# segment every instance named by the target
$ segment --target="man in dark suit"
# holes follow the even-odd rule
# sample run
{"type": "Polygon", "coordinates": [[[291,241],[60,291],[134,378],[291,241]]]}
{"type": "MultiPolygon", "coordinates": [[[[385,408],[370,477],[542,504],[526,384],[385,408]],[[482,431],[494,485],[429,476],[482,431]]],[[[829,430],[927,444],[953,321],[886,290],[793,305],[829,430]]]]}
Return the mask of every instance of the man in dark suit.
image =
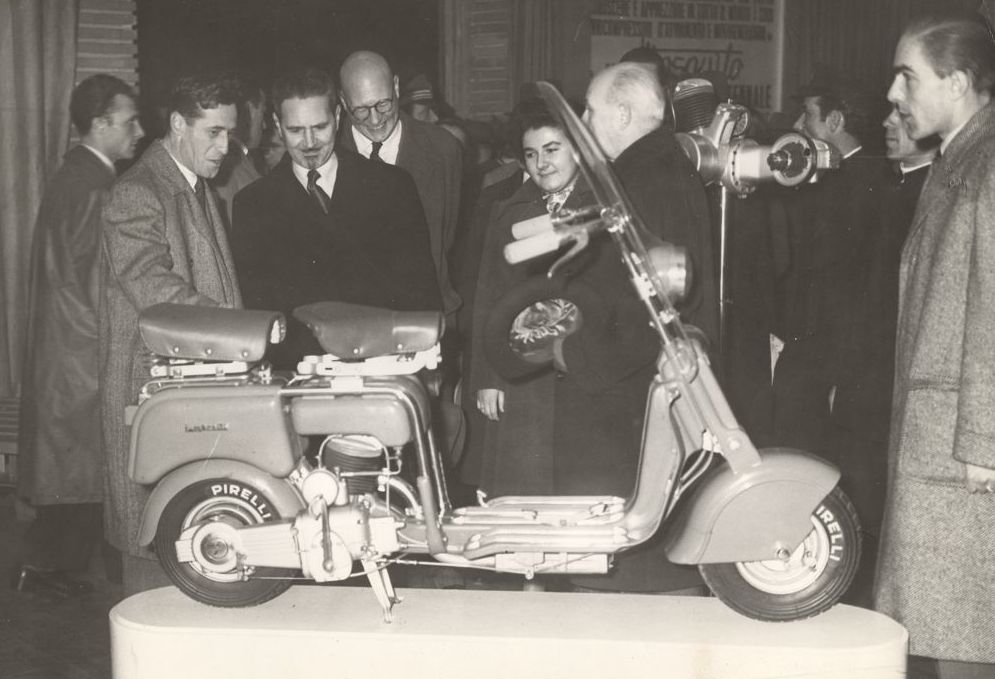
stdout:
{"type": "Polygon", "coordinates": [[[896,109],[884,121],[886,156],[892,163],[873,179],[880,217],[870,225],[864,248],[866,262],[856,287],[858,293],[853,300],[853,318],[848,330],[831,417],[828,450],[842,471],[841,486],[856,506],[863,531],[861,567],[845,601],[870,607],[872,582],[886,494],[888,437],[891,414],[899,299],[899,271],[902,250],[911,226],[920,193],[937,151],[939,139],[934,136],[918,141],[910,138],[896,109]]]}
{"type": "Polygon", "coordinates": [[[287,340],[273,348],[271,359],[278,369],[293,369],[304,355],[323,353],[309,330],[291,316],[294,308],[312,302],[333,300],[400,310],[441,310],[439,291],[429,248],[429,238],[414,182],[406,172],[386,164],[369,161],[350,151],[336,148],[336,131],[341,113],[331,75],[319,70],[307,69],[281,77],[273,84],[272,99],[276,124],[288,153],[272,172],[239,193],[234,200],[232,245],[246,307],[282,311],[288,318],[287,340]]]}
{"type": "Polygon", "coordinates": [[[39,211],[33,240],[28,348],[23,385],[19,443],[21,466],[19,493],[32,502],[38,516],[26,534],[27,553],[14,585],[20,590],[46,589],[70,596],[89,590],[89,584],[72,579],[66,572],[86,572],[90,554],[102,536],[103,464],[99,418],[97,321],[101,207],[116,176],[114,162],[134,157],[136,145],[143,135],[132,89],[118,78],[101,74],[85,79],[73,90],[69,112],[81,143],[69,151],[48,187],[39,211]]]}
{"type": "Polygon", "coordinates": [[[773,444],[795,447],[832,456],[825,443],[835,389],[838,384],[846,332],[853,319],[855,286],[866,266],[866,239],[876,222],[880,189],[874,179],[887,169],[885,160],[870,148],[872,126],[884,100],[860,89],[852,80],[830,75],[820,75],[798,93],[803,107],[794,129],[833,145],[843,157],[838,170],[826,174],[818,183],[801,185],[784,198],[791,252],[789,268],[778,282],[778,320],[774,333],[784,344],[774,369],[773,444]]]}
{"type": "Polygon", "coordinates": [[[164,138],[151,144],[136,164],[117,181],[103,210],[103,261],[101,269],[102,302],[99,313],[100,385],[108,496],[104,518],[108,540],[124,553],[124,591],[129,594],[169,583],[150,551],[137,544],[137,533],[148,492],[128,478],[129,428],[125,421],[125,407],[136,403],[139,389],[149,379],[151,358],[139,334],[138,315],[143,309],[162,302],[236,308],[242,305],[220,209],[205,180],[216,176],[228,149],[228,139],[236,124],[237,85],[229,79],[200,74],[179,78],[172,89],[168,106],[168,129],[164,138]]]}
{"type": "Polygon", "coordinates": [[[362,156],[400,167],[407,171],[414,180],[424,211],[430,239],[431,249],[448,322],[453,322],[461,301],[449,278],[447,259],[456,235],[462,176],[462,156],[459,144],[453,136],[442,128],[415,119],[399,110],[399,82],[384,57],[372,52],[361,51],[351,54],[344,62],[340,70],[341,100],[350,123],[344,130],[340,140],[343,147],[357,152],[362,156]]]}

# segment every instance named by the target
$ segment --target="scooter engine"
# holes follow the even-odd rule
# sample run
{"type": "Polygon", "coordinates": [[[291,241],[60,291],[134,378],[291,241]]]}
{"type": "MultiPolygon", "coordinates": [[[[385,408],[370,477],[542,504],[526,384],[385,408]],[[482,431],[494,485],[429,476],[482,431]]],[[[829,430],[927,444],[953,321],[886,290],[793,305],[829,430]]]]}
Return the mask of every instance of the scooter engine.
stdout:
{"type": "Polygon", "coordinates": [[[345,479],[349,496],[375,492],[377,488],[377,478],[389,465],[388,452],[378,439],[371,436],[359,435],[332,435],[324,440],[319,456],[323,467],[338,470],[341,477],[345,479]]]}

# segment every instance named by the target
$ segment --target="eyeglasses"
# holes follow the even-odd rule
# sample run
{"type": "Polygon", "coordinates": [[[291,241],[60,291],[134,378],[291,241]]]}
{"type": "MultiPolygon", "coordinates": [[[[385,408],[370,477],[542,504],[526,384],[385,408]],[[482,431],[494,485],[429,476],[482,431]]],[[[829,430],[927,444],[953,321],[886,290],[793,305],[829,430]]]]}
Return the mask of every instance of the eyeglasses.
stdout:
{"type": "Polygon", "coordinates": [[[382,115],[392,111],[395,105],[394,97],[381,100],[370,106],[360,106],[350,109],[351,116],[358,120],[364,120],[368,119],[373,109],[382,115]]]}

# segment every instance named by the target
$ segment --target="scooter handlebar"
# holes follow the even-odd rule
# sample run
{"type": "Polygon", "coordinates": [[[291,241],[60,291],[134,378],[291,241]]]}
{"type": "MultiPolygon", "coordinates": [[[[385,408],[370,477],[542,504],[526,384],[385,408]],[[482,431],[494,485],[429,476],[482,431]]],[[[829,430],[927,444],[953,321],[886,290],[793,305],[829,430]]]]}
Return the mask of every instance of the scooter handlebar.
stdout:
{"type": "Polygon", "coordinates": [[[507,262],[511,264],[517,264],[557,250],[569,236],[565,234],[550,229],[546,231],[542,231],[535,234],[510,243],[504,247],[504,255],[507,262]]]}
{"type": "Polygon", "coordinates": [[[554,227],[553,221],[548,213],[516,223],[512,225],[512,235],[517,240],[524,239],[542,233],[552,231],[554,227]]]}

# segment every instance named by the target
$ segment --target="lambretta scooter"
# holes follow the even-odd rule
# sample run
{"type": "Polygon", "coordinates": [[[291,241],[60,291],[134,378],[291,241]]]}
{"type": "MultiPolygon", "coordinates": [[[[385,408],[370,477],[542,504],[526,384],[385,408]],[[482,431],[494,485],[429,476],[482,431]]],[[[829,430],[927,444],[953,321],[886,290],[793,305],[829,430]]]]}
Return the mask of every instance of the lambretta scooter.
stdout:
{"type": "MultiPolygon", "coordinates": [[[[152,544],[168,576],[186,595],[215,606],[249,606],[270,600],[301,578],[325,584],[365,573],[388,621],[398,600],[387,567],[427,556],[441,564],[523,574],[596,574],[609,572],[614,556],[662,532],[667,555],[674,563],[696,565],[713,593],[738,612],[763,620],[793,620],[815,615],[834,605],[850,585],[860,557],[859,523],[852,505],[837,486],[839,471],[818,457],[790,449],[757,450],[735,420],[699,343],[687,334],[670,299],[687,287],[688,274],[680,252],[648,238],[592,137],[552,86],[540,85],[571,137],[598,205],[558,217],[543,229],[523,228],[505,253],[512,262],[565,249],[556,267],[605,231],[613,241],[661,342],[656,374],[648,390],[640,462],[632,496],[508,496],[481,500],[477,506],[454,507],[448,494],[432,418],[432,397],[423,376],[438,366],[442,318],[435,312],[395,312],[338,303],[314,303],[293,312],[314,334],[326,355],[305,357],[294,375],[274,374],[263,359],[268,343],[279,341],[284,328],[281,314],[161,304],[146,310],[140,318],[141,335],[158,360],[131,416],[130,478],[152,488],[138,536],[141,545],[152,544]]],[[[816,167],[809,153],[788,158],[793,177],[816,167]]]]}

